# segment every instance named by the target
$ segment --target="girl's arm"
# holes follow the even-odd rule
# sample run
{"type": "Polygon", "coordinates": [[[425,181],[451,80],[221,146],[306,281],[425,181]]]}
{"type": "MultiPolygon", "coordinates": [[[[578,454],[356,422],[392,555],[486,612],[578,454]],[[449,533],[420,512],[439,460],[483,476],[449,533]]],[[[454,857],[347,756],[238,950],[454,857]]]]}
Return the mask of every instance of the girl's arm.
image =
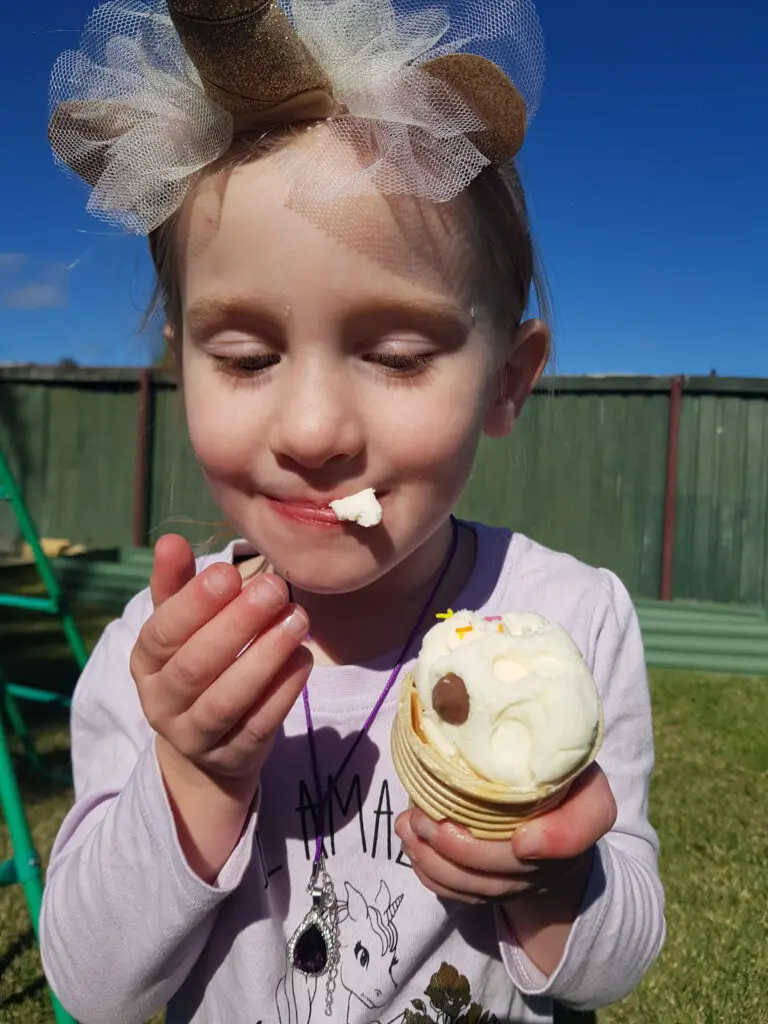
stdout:
{"type": "Polygon", "coordinates": [[[182,846],[156,756],[154,736],[144,716],[128,666],[139,629],[151,611],[150,597],[144,593],[131,602],[123,618],[107,628],[77,685],[72,714],[72,748],[76,801],[57,836],[50,862],[40,922],[40,945],[45,972],[62,1003],[81,1024],[139,1024],[165,1005],[183,983],[209,939],[221,903],[237,888],[250,859],[255,815],[249,808],[233,852],[216,876],[205,882],[191,866],[182,846]]]}
{"type": "Polygon", "coordinates": [[[615,798],[618,812],[614,827],[595,846],[588,871],[565,882],[562,893],[526,897],[498,912],[502,955],[515,985],[526,995],[546,995],[565,1005],[580,1009],[597,1008],[625,998],[638,984],[661,950],[665,934],[664,895],[657,871],[658,840],[648,821],[648,791],[653,759],[652,719],[641,635],[632,603],[624,588],[611,573],[602,572],[603,591],[596,608],[592,669],[601,693],[606,723],[605,741],[598,758],[615,798]]]}

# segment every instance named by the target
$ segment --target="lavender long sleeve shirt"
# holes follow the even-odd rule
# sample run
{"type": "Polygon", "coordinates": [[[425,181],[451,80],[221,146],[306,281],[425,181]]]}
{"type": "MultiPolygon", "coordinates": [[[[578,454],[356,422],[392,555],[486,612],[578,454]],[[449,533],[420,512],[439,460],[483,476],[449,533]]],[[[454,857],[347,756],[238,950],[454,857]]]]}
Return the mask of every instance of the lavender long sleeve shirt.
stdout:
{"type": "MultiPolygon", "coordinates": [[[[41,918],[41,950],[46,973],[60,1000],[82,1024],[138,1024],[167,1004],[168,1024],[319,1024],[326,1017],[327,978],[310,980],[287,964],[286,943],[310,907],[306,890],[313,853],[314,788],[302,701],[291,709],[263,774],[260,795],[237,846],[213,885],[201,881],[184,859],[156,759],[152,731],[143,714],[129,670],[129,654],[153,606],[146,590],[105,630],[75,690],[71,727],[76,799],[59,832],[51,857],[41,918]]],[[[546,978],[516,943],[501,914],[490,907],[443,902],[419,884],[393,831],[395,817],[409,804],[390,757],[389,738],[398,693],[395,686],[343,776],[332,785],[325,851],[339,902],[341,956],[329,1018],[338,1022],[394,1022],[416,1005],[435,1020],[440,1001],[475,1002],[502,1022],[551,1022],[554,1001],[576,1008],[594,1008],[621,999],[637,985],[659,952],[664,938],[664,896],[657,872],[657,838],[648,820],[648,787],[653,758],[652,724],[641,637],[632,603],[616,576],[546,549],[520,535],[473,524],[479,540],[475,569],[454,606],[493,615],[508,611],[534,611],[562,625],[571,634],[592,670],[601,694],[606,729],[599,760],[618,803],[615,827],[597,844],[589,886],[561,961],[546,978]]],[[[316,667],[308,682],[323,782],[333,776],[396,662],[395,654],[364,666],[316,667]]],[[[239,542],[197,564],[231,560],[247,547],[239,542]]]]}

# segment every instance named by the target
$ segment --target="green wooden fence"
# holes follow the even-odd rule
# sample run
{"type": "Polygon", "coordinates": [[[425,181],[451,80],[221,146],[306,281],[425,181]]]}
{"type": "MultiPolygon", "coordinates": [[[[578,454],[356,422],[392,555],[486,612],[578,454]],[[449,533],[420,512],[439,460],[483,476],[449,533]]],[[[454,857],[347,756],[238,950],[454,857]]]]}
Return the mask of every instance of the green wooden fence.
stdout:
{"type": "MultiPolygon", "coordinates": [[[[662,563],[666,553],[675,597],[759,605],[768,605],[768,380],[691,378],[682,381],[676,466],[669,487],[671,378],[561,377],[546,381],[533,395],[513,435],[506,441],[483,441],[460,513],[524,531],[543,543],[615,570],[637,597],[658,598],[662,585],[662,563]]],[[[180,399],[171,375],[164,371],[82,369],[67,371],[44,367],[0,367],[0,437],[41,534],[101,548],[146,543],[171,529],[200,544],[219,542],[228,536],[189,447],[180,399]]],[[[0,509],[0,547],[12,548],[18,540],[16,524],[0,509]]]]}

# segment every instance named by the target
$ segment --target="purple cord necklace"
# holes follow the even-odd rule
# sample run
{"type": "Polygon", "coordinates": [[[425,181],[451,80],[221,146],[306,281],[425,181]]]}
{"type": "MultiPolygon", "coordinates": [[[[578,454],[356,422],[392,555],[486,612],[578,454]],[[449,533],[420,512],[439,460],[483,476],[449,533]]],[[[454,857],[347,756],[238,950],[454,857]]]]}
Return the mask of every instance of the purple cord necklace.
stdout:
{"type": "MultiPolygon", "coordinates": [[[[326,1015],[330,1017],[339,957],[338,910],[333,883],[326,869],[323,851],[325,808],[331,789],[323,797],[320,770],[315,742],[308,687],[303,688],[303,700],[316,800],[315,830],[316,835],[311,877],[307,890],[312,895],[312,907],[288,942],[288,958],[293,967],[301,973],[315,977],[328,974],[326,993],[326,1015]]],[[[363,738],[368,732],[398,677],[412,645],[418,636],[454,559],[458,545],[458,524],[451,516],[452,536],[450,548],[429,596],[415,624],[385,685],[332,780],[334,784],[339,780],[363,738]]]]}

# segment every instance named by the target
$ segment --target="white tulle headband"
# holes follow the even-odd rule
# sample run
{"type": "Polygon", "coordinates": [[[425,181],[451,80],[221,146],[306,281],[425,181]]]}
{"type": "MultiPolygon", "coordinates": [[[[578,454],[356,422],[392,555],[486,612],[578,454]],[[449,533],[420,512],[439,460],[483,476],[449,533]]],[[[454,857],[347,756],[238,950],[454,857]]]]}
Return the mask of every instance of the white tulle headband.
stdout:
{"type": "Polygon", "coordinates": [[[49,137],[57,160],[75,171],[91,188],[88,211],[135,234],[150,234],[181,205],[194,175],[228,151],[235,135],[307,120],[327,120],[329,140],[349,142],[367,156],[356,169],[336,178],[314,159],[311,180],[301,184],[317,202],[343,195],[372,193],[409,194],[444,203],[458,194],[489,164],[501,164],[515,155],[537,108],[545,65],[541,31],[532,0],[452,0],[451,9],[387,0],[162,0],[127,0],[98,7],[86,24],[79,50],[62,53],[51,74],[49,137]]]}

